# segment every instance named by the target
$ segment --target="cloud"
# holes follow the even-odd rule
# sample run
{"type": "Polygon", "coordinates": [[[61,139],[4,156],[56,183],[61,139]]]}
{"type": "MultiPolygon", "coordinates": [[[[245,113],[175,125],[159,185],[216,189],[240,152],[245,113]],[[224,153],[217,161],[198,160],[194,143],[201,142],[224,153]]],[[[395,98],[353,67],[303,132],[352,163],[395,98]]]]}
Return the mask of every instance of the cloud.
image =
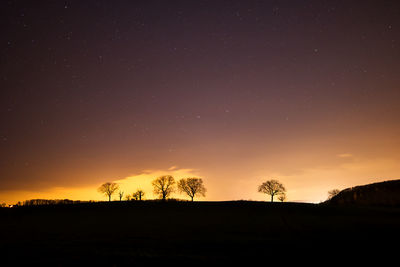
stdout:
{"type": "Polygon", "coordinates": [[[354,156],[352,154],[348,153],[345,153],[341,154],[336,155],[340,158],[353,158],[354,156]]]}
{"type": "MultiPolygon", "coordinates": [[[[84,200],[107,200],[107,198],[101,195],[97,190],[100,184],[93,184],[93,185],[82,187],[54,187],[38,191],[23,190],[3,191],[0,197],[0,202],[13,203],[26,200],[39,198],[44,199],[61,199],[84,200]]],[[[186,177],[201,177],[196,169],[180,169],[174,166],[165,170],[162,169],[158,170],[144,170],[139,173],[131,175],[122,179],[111,181],[118,183],[122,192],[124,190],[125,196],[136,192],[136,190],[141,189],[145,192],[145,199],[153,199],[157,197],[153,195],[153,189],[151,182],[156,178],[163,175],[172,175],[177,180],[186,177]]],[[[173,194],[172,197],[184,198],[184,195],[173,194]]],[[[116,200],[118,198],[116,194],[113,198],[116,200]]]]}

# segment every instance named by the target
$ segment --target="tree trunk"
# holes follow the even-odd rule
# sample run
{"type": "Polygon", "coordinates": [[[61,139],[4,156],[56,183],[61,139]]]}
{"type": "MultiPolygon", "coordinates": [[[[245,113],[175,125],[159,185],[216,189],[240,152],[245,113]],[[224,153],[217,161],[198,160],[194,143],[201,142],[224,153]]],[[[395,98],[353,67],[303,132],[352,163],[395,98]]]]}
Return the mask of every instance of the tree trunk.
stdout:
{"type": "Polygon", "coordinates": [[[111,195],[109,195],[109,202],[111,202],[111,195]]]}
{"type": "Polygon", "coordinates": [[[194,197],[192,195],[191,200],[193,202],[194,197]]]}
{"type": "Polygon", "coordinates": [[[272,193],[271,195],[271,202],[273,202],[273,199],[274,195],[272,193]]]}

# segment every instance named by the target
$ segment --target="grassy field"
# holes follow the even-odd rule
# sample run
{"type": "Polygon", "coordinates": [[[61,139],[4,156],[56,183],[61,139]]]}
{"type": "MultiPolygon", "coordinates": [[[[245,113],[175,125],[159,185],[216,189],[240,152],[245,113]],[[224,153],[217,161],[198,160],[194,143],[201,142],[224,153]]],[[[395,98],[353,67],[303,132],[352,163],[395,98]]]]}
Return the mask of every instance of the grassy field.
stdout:
{"type": "Polygon", "coordinates": [[[225,202],[175,202],[137,201],[128,202],[94,203],[0,209],[1,249],[3,262],[9,265],[27,264],[74,265],[78,264],[95,265],[118,265],[145,263],[162,263],[166,261],[199,263],[211,261],[216,262],[221,261],[258,260],[279,255],[287,255],[299,257],[307,257],[311,251],[319,255],[352,256],[356,256],[358,248],[364,252],[389,253],[393,248],[393,240],[397,245],[400,234],[400,209],[395,207],[385,208],[332,206],[300,203],[272,203],[243,201],[225,202]]]}

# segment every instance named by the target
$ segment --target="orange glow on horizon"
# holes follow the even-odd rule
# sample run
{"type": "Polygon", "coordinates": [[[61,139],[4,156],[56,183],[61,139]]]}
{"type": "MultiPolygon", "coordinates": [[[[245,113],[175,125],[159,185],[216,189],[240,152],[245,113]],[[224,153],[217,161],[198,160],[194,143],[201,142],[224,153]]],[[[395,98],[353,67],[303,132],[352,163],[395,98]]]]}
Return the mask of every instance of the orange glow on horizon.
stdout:
{"type": "MultiPolygon", "coordinates": [[[[262,171],[256,172],[244,179],[234,180],[228,185],[220,180],[207,177],[197,170],[191,169],[181,169],[173,166],[165,170],[145,170],[138,174],[129,176],[125,178],[111,181],[118,183],[125,196],[133,193],[138,189],[142,189],[145,193],[145,199],[155,199],[151,182],[154,179],[162,175],[172,175],[176,181],[185,177],[200,177],[204,180],[207,191],[206,197],[202,197],[194,200],[222,201],[227,200],[246,200],[269,201],[269,197],[257,192],[257,186],[266,180],[272,178],[277,179],[283,183],[287,189],[287,201],[318,203],[327,199],[327,191],[333,188],[343,189],[362,184],[394,179],[398,166],[398,161],[391,159],[383,159],[367,160],[359,159],[348,153],[336,155],[337,158],[344,159],[338,166],[303,169],[297,173],[284,173],[262,171]]],[[[61,199],[107,201],[106,197],[97,192],[98,183],[91,186],[79,187],[55,187],[36,192],[25,190],[6,191],[1,194],[0,202],[11,204],[30,199],[61,199]]],[[[172,194],[172,198],[190,199],[185,195],[181,195],[176,192],[172,194]]],[[[117,200],[119,195],[115,194],[112,200],[117,200]]]]}
{"type": "MultiPolygon", "coordinates": [[[[109,200],[96,191],[103,182],[118,182],[126,195],[144,189],[146,199],[154,199],[151,181],[161,175],[172,175],[177,180],[183,177],[201,177],[207,190],[206,197],[195,199],[214,201],[245,200],[268,201],[269,197],[257,192],[258,186],[266,180],[277,179],[287,188],[287,201],[318,203],[327,199],[329,190],[400,178],[400,66],[399,1],[388,4],[384,1],[343,1],[339,3],[318,1],[310,7],[293,1],[185,1],[185,5],[163,1],[156,5],[131,1],[107,1],[103,4],[74,1],[73,7],[63,8],[63,4],[37,6],[20,1],[4,1],[1,52],[0,203],[12,204],[29,199],[109,200]],[[88,7],[91,11],[90,20],[86,19],[88,7]]],[[[171,197],[189,199],[184,195],[174,193],[171,197]]]]}

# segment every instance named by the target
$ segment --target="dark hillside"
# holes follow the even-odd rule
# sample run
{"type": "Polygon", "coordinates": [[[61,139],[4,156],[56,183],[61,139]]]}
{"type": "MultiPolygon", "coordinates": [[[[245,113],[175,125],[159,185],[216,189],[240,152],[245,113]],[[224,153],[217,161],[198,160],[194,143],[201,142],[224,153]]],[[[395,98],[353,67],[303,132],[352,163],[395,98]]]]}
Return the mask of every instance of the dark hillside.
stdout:
{"type": "Polygon", "coordinates": [[[349,188],[342,191],[337,195],[327,202],[333,204],[347,204],[354,205],[377,206],[396,206],[400,207],[400,180],[390,180],[392,181],[387,181],[349,188]]]}
{"type": "Polygon", "coordinates": [[[379,250],[390,248],[393,240],[400,238],[400,210],[396,208],[363,208],[297,203],[275,203],[239,201],[235,202],[144,202],[125,202],[95,203],[9,208],[0,210],[0,246],[3,262],[13,266],[21,264],[46,264],[59,266],[70,265],[93,265],[120,266],[131,264],[161,263],[167,261],[175,263],[188,261],[193,263],[221,261],[225,262],[243,260],[247,262],[270,257],[269,263],[281,253],[302,258],[311,253],[321,255],[335,253],[335,258],[355,253],[354,246],[364,253],[373,250],[375,254],[379,250]]]}

